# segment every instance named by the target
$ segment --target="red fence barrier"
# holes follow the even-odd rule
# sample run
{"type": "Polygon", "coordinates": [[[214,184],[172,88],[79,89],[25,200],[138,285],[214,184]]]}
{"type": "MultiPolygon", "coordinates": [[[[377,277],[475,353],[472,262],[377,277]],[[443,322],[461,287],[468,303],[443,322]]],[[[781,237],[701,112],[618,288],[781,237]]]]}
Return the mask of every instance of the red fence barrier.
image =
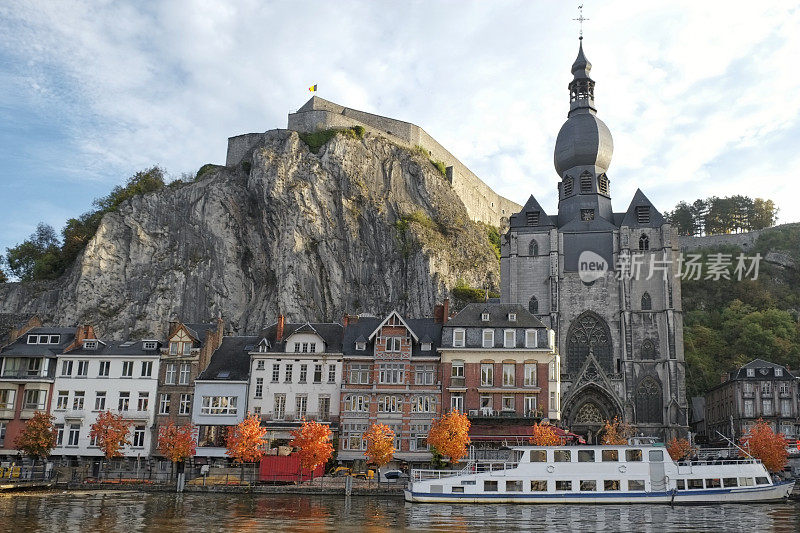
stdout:
{"type": "Polygon", "coordinates": [[[323,476],[325,467],[324,464],[319,466],[313,471],[301,468],[299,455],[295,454],[287,456],[264,456],[260,462],[259,477],[259,481],[282,481],[287,482],[304,481],[323,476]]]}

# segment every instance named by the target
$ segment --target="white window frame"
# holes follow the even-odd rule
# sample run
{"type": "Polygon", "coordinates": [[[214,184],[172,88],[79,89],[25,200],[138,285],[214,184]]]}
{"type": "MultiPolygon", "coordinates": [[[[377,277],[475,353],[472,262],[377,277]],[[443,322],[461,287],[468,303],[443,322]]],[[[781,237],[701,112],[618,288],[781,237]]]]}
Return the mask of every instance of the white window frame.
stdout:
{"type": "Polygon", "coordinates": [[[524,386],[529,387],[536,387],[538,382],[538,369],[536,363],[524,363],[524,386]]]}
{"type": "Polygon", "coordinates": [[[527,329],[525,333],[525,344],[526,348],[534,348],[538,347],[538,331],[534,329],[527,329]]]}
{"type": "Polygon", "coordinates": [[[183,385],[188,385],[190,380],[191,368],[191,363],[181,363],[179,369],[178,384],[183,385]]]}
{"type": "Polygon", "coordinates": [[[453,329],[453,347],[465,347],[465,341],[466,333],[465,329],[459,329],[453,329]]]}
{"type": "Polygon", "coordinates": [[[504,348],[516,348],[516,331],[513,329],[505,329],[504,332],[503,343],[504,341],[504,348]]]}
{"type": "Polygon", "coordinates": [[[451,378],[465,378],[465,373],[464,367],[465,363],[464,360],[457,359],[459,360],[453,360],[451,364],[451,378]]]}
{"type": "Polygon", "coordinates": [[[179,415],[189,415],[191,412],[191,408],[192,394],[185,393],[180,395],[179,406],[179,415]]]}
{"type": "Polygon", "coordinates": [[[493,386],[493,375],[494,363],[480,363],[480,382],[481,386],[493,386]]]}
{"type": "Polygon", "coordinates": [[[122,368],[122,372],[121,377],[126,378],[133,378],[133,373],[134,361],[129,360],[127,361],[123,361],[122,368]]]}
{"type": "Polygon", "coordinates": [[[203,396],[201,400],[201,414],[211,416],[236,416],[238,412],[238,396],[203,396]]]}
{"type": "Polygon", "coordinates": [[[159,397],[159,414],[170,414],[170,407],[171,399],[170,394],[162,393],[159,397]]]}
{"type": "Polygon", "coordinates": [[[176,384],[178,364],[176,363],[167,363],[165,371],[165,384],[173,385],[176,384]]]}
{"type": "Polygon", "coordinates": [[[503,380],[502,387],[512,387],[516,386],[516,364],[512,363],[503,363],[502,370],[503,374],[502,378],[503,380]]]}
{"type": "Polygon", "coordinates": [[[98,371],[98,377],[109,377],[110,373],[111,361],[100,361],[98,371]]]}
{"type": "Polygon", "coordinates": [[[457,410],[463,413],[464,403],[464,395],[461,393],[452,393],[450,399],[451,400],[450,405],[451,411],[457,410]]]}
{"type": "Polygon", "coordinates": [[[494,329],[482,329],[482,348],[494,348],[494,329]]]}
{"type": "Polygon", "coordinates": [[[141,377],[152,377],[153,361],[142,361],[141,364],[141,377]]]}

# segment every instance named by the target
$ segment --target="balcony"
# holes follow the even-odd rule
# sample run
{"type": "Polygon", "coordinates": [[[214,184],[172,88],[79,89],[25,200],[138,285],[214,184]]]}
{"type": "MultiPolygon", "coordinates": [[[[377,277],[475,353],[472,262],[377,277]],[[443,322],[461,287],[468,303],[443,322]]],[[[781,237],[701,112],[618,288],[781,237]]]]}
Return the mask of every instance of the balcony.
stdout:
{"type": "Polygon", "coordinates": [[[123,418],[130,420],[146,420],[150,418],[151,413],[148,411],[130,410],[125,411],[117,411],[117,413],[123,416],[123,418]]]}
{"type": "Polygon", "coordinates": [[[25,370],[7,370],[2,372],[0,378],[11,379],[46,379],[51,377],[41,371],[25,370]]]}
{"type": "Polygon", "coordinates": [[[68,409],[64,411],[64,420],[82,420],[85,416],[86,413],[84,409],[68,409]]]}
{"type": "Polygon", "coordinates": [[[527,411],[520,413],[510,410],[495,410],[488,408],[480,408],[482,409],[468,411],[468,418],[483,421],[489,420],[528,421],[539,421],[544,417],[544,413],[540,411],[527,411]]]}
{"type": "Polygon", "coordinates": [[[450,382],[450,387],[457,387],[461,388],[465,387],[465,378],[463,377],[451,377],[450,382]]]}

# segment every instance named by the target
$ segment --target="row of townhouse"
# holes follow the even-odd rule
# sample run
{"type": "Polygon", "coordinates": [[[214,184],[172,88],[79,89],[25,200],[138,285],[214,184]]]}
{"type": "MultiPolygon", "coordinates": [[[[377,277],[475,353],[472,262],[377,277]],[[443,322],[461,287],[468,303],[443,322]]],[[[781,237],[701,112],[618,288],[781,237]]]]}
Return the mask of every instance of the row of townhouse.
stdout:
{"type": "Polygon", "coordinates": [[[545,418],[559,420],[559,359],[551,332],[521,305],[489,303],[471,304],[451,318],[446,303],[436,307],[433,318],[409,318],[392,311],[387,317],[346,316],[342,323],[287,323],[283,317],[256,335],[224,336],[222,320],[206,324],[171,323],[166,340],[146,339],[121,342],[98,339],[92,327],[48,328],[34,323],[20,329],[0,352],[0,453],[13,454],[13,438],[35,411],[49,411],[55,418],[59,438],[53,455],[73,459],[99,458],[101,454],[88,435],[100,411],[109,410],[120,413],[132,422],[129,446],[123,451],[131,461],[157,455],[158,428],[168,423],[193,423],[197,428],[197,464],[224,460],[226,432],[250,413],[260,416],[271,446],[286,442],[305,419],[328,423],[338,442],[338,458],[343,461],[364,460],[363,434],[372,423],[386,424],[395,431],[396,459],[412,463],[430,461],[431,455],[425,438],[434,419],[454,408],[470,415],[473,441],[499,444],[525,437],[534,421],[545,418]]]}

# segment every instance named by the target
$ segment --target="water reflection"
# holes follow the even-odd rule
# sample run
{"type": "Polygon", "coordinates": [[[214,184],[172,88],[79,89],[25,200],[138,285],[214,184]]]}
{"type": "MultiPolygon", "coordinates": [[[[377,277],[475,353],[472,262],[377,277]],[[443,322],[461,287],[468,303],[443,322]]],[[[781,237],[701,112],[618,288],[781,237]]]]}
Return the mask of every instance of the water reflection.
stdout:
{"type": "Polygon", "coordinates": [[[661,506],[467,505],[407,504],[396,498],[228,494],[155,494],[91,491],[87,492],[0,495],[0,530],[19,532],[40,531],[62,533],[66,531],[156,531],[160,532],[195,531],[337,531],[382,533],[392,531],[591,531],[703,531],[714,530],[795,532],[800,511],[798,503],[675,507],[661,506]]]}

